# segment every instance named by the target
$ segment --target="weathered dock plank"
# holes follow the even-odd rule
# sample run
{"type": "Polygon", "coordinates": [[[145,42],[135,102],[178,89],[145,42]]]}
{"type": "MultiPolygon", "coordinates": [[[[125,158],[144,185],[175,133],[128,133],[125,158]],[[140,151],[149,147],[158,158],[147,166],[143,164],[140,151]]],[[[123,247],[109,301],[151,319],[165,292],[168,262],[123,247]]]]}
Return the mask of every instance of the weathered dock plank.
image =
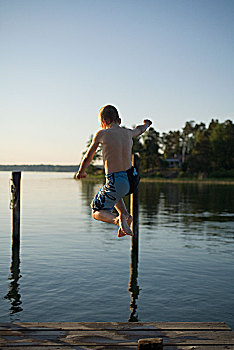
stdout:
{"type": "Polygon", "coordinates": [[[82,330],[113,329],[117,328],[119,331],[122,327],[123,330],[130,329],[141,329],[139,328],[148,329],[163,329],[178,330],[176,329],[197,330],[201,329],[204,330],[233,330],[224,322],[42,322],[44,323],[36,322],[23,322],[21,323],[0,323],[0,331],[6,329],[18,329],[22,330],[23,328],[38,329],[46,328],[47,332],[49,330],[61,329],[65,330],[69,329],[82,330]]]}
{"type": "MultiPolygon", "coordinates": [[[[87,350],[91,349],[98,350],[137,350],[137,344],[132,345],[122,344],[115,344],[107,345],[109,344],[101,345],[91,344],[87,345],[83,344],[84,345],[69,346],[65,345],[58,346],[60,345],[52,346],[31,346],[33,345],[25,346],[14,346],[0,347],[1,350],[75,350],[87,350]]],[[[232,350],[234,349],[233,345],[221,345],[223,346],[212,344],[214,345],[163,345],[163,350],[232,350]]]]}
{"type": "Polygon", "coordinates": [[[66,341],[71,343],[84,340],[86,343],[88,338],[91,342],[94,338],[98,342],[99,340],[106,341],[136,341],[139,337],[144,338],[154,338],[162,337],[166,334],[169,339],[181,339],[182,336],[184,340],[185,339],[190,339],[191,337],[204,340],[207,339],[216,339],[217,342],[224,342],[225,339],[229,340],[233,340],[233,332],[215,331],[216,332],[210,331],[187,331],[189,330],[174,331],[168,330],[170,331],[144,330],[137,331],[131,330],[117,330],[113,331],[107,330],[94,330],[91,332],[86,330],[82,331],[79,330],[75,331],[52,331],[48,332],[40,331],[26,331],[22,332],[18,331],[4,331],[0,332],[0,341],[2,342],[11,341],[15,342],[30,338],[34,339],[34,341],[38,340],[45,341],[58,339],[66,341]]]}
{"type": "Polygon", "coordinates": [[[196,323],[192,322],[161,322],[133,323],[101,322],[95,323],[91,322],[87,323],[65,323],[61,322],[35,323],[0,323],[0,350],[22,350],[33,349],[47,350],[94,349],[100,350],[117,349],[137,349],[138,339],[159,338],[163,339],[163,349],[168,350],[172,349],[191,350],[212,350],[234,350],[234,332],[225,323],[209,322],[196,323]]]}

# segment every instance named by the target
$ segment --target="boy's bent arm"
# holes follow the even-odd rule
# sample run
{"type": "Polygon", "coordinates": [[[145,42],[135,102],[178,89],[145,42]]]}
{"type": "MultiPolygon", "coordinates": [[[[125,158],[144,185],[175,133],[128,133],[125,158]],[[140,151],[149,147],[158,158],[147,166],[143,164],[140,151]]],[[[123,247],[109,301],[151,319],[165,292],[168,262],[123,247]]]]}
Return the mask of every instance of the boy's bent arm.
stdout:
{"type": "Polygon", "coordinates": [[[91,162],[96,151],[100,142],[99,132],[97,132],[88,150],[84,156],[81,162],[78,173],[76,174],[76,178],[78,179],[86,177],[87,175],[85,172],[86,169],[91,162]]]}
{"type": "Polygon", "coordinates": [[[150,120],[146,119],[147,120],[144,120],[142,125],[139,125],[135,127],[132,131],[132,137],[137,137],[144,133],[147,129],[152,123],[150,120]]]}

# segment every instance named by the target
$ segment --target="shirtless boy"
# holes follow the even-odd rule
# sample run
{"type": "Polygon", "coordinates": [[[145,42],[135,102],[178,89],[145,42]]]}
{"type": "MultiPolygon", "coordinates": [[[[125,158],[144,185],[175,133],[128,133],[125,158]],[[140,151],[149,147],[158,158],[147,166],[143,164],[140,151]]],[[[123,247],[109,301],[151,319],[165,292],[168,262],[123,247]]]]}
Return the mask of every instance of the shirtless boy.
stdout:
{"type": "Polygon", "coordinates": [[[117,110],[114,106],[108,105],[101,108],[99,112],[99,121],[101,128],[96,134],[88,150],[83,158],[78,172],[75,177],[78,179],[85,178],[87,175],[85,171],[92,159],[100,143],[102,146],[103,159],[106,177],[106,184],[100,190],[94,198],[91,205],[92,209],[92,215],[94,219],[105,222],[114,224],[119,226],[118,235],[120,237],[127,235],[133,236],[133,234],[129,226],[132,221],[132,217],[128,212],[124,203],[123,197],[134,191],[134,187],[138,186],[139,178],[136,169],[133,168],[131,162],[132,145],[133,143],[132,138],[136,137],[145,132],[148,127],[153,123],[149,120],[144,120],[142,125],[139,125],[133,129],[129,129],[120,127],[121,121],[117,110]],[[119,215],[115,216],[112,212],[114,206],[119,215]]]}

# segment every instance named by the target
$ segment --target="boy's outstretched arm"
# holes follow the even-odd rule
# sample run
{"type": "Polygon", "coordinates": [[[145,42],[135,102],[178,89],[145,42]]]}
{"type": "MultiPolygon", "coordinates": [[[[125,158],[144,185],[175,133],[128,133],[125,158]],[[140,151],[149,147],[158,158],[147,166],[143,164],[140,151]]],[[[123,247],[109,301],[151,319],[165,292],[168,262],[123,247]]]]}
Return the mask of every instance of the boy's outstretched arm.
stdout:
{"type": "Polygon", "coordinates": [[[153,123],[149,120],[147,119],[143,121],[143,125],[139,125],[135,127],[132,131],[132,137],[137,137],[139,136],[146,131],[146,129],[153,123]]]}
{"type": "Polygon", "coordinates": [[[76,178],[79,179],[84,178],[88,175],[87,174],[85,171],[88,166],[91,162],[96,151],[100,142],[100,132],[101,131],[97,132],[92,142],[82,160],[80,165],[79,170],[76,174],[76,178]]]}

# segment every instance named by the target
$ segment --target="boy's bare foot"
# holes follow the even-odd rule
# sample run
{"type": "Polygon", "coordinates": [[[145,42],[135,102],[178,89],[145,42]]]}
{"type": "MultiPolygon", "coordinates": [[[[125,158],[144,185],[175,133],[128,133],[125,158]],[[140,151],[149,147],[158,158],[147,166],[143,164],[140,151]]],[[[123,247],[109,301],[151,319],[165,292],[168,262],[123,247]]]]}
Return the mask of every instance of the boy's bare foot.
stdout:
{"type": "Polygon", "coordinates": [[[126,236],[126,235],[121,229],[120,227],[118,230],[118,237],[120,238],[126,236]]]}
{"type": "Polygon", "coordinates": [[[118,235],[118,237],[123,237],[127,235],[129,235],[133,236],[133,232],[131,231],[130,227],[129,227],[133,220],[132,216],[129,213],[128,216],[124,215],[122,215],[122,222],[121,224],[120,216],[117,216],[114,223],[119,226],[118,235]]]}
{"type": "Polygon", "coordinates": [[[121,238],[124,235],[128,235],[133,236],[133,233],[130,228],[128,222],[131,223],[132,221],[132,217],[127,217],[124,215],[120,215],[119,218],[119,223],[120,229],[122,232],[119,231],[118,234],[121,238]]]}
{"type": "MultiPolygon", "coordinates": [[[[118,237],[123,237],[127,235],[128,234],[124,233],[124,231],[120,228],[119,227],[118,233],[118,237]]],[[[127,216],[126,219],[128,226],[130,226],[133,220],[132,216],[129,214],[128,218],[127,216]]]]}

